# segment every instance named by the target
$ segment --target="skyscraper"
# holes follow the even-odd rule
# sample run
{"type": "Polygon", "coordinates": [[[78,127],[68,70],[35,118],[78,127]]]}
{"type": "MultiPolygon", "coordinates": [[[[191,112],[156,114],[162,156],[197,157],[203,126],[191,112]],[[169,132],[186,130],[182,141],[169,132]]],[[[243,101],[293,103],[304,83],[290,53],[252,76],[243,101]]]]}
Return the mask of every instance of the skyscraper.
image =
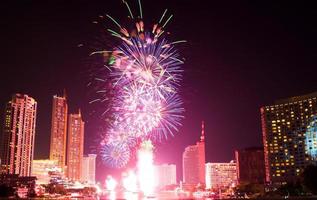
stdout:
{"type": "Polygon", "coordinates": [[[308,164],[316,162],[317,156],[315,152],[317,148],[317,143],[316,139],[317,129],[316,117],[317,113],[317,92],[310,94],[276,101],[274,105],[261,107],[261,114],[264,150],[266,177],[266,182],[278,183],[293,182],[297,180],[304,169],[308,164]]]}
{"type": "Polygon", "coordinates": [[[96,154],[88,154],[88,155],[83,157],[82,172],[82,181],[91,184],[95,184],[95,180],[96,166],[96,154]]]}
{"type": "Polygon", "coordinates": [[[12,100],[7,103],[5,111],[5,122],[1,140],[1,162],[3,171],[7,173],[14,174],[18,174],[21,176],[30,176],[32,169],[32,163],[34,151],[34,147],[35,131],[36,122],[37,102],[32,98],[27,95],[17,94],[12,96],[12,100]]]}
{"type": "Polygon", "coordinates": [[[63,97],[56,96],[58,95],[53,96],[52,112],[51,125],[51,131],[50,152],[50,160],[57,160],[58,164],[59,167],[64,170],[66,159],[66,150],[67,128],[67,119],[68,107],[65,93],[63,97]]]}
{"type": "Polygon", "coordinates": [[[209,189],[213,188],[214,189],[227,189],[235,187],[237,183],[237,177],[236,162],[232,161],[228,163],[206,163],[206,188],[209,189]]]}
{"type": "Polygon", "coordinates": [[[205,143],[204,122],[202,122],[202,130],[201,134],[200,141],[195,144],[197,145],[193,145],[186,147],[184,152],[183,153],[183,181],[185,184],[189,184],[193,186],[200,184],[204,185],[205,183],[205,143]]]}
{"type": "Polygon", "coordinates": [[[79,181],[81,180],[82,170],[83,152],[84,144],[84,123],[82,120],[80,109],[78,114],[71,114],[69,115],[68,128],[68,135],[67,156],[67,178],[73,181],[79,181]]]}
{"type": "Polygon", "coordinates": [[[263,184],[265,180],[264,181],[265,176],[264,161],[264,156],[263,147],[258,147],[260,148],[253,147],[255,148],[249,148],[238,150],[235,151],[235,157],[237,164],[237,173],[238,181],[239,183],[243,182],[250,183],[259,183],[263,184]]]}
{"type": "Polygon", "coordinates": [[[155,172],[156,178],[155,178],[157,183],[157,187],[161,188],[165,186],[176,184],[176,165],[172,164],[165,164],[161,165],[155,165],[155,172]]]}

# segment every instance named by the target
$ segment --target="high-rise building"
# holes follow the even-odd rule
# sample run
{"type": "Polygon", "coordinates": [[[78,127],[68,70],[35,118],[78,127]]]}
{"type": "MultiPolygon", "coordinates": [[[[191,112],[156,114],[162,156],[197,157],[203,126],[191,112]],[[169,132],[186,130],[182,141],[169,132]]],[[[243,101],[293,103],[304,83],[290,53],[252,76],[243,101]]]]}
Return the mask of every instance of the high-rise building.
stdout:
{"type": "Polygon", "coordinates": [[[80,110],[78,114],[71,114],[69,115],[68,126],[68,135],[67,156],[67,176],[69,180],[76,181],[81,181],[82,169],[83,154],[84,142],[84,122],[83,122],[80,110]]]}
{"type": "Polygon", "coordinates": [[[202,131],[200,139],[201,140],[195,144],[197,145],[193,145],[186,147],[182,157],[183,159],[183,183],[195,186],[199,184],[205,185],[205,143],[204,122],[202,122],[202,131]]]}
{"type": "Polygon", "coordinates": [[[16,94],[12,96],[12,100],[7,103],[5,111],[5,120],[4,127],[1,140],[1,162],[3,171],[7,173],[13,174],[17,174],[21,176],[29,176],[31,175],[34,150],[35,130],[36,122],[37,102],[31,97],[27,95],[20,94],[16,94]]]}
{"type": "Polygon", "coordinates": [[[32,165],[32,176],[34,176],[38,179],[36,180],[37,184],[46,184],[50,183],[51,178],[51,174],[60,173],[62,172],[62,170],[58,165],[58,161],[56,160],[51,160],[46,159],[42,160],[33,160],[32,165]]]}
{"type": "Polygon", "coordinates": [[[161,165],[155,165],[155,175],[156,175],[155,179],[157,183],[156,186],[159,188],[161,188],[165,186],[172,185],[176,184],[176,165],[172,164],[165,164],[161,165]]]}
{"type": "Polygon", "coordinates": [[[95,184],[96,165],[96,154],[88,154],[88,155],[83,157],[82,170],[82,182],[85,182],[89,184],[95,184]]]}
{"type": "Polygon", "coordinates": [[[266,181],[279,184],[287,182],[293,182],[297,180],[307,165],[316,161],[317,157],[316,153],[317,145],[317,140],[316,136],[317,132],[317,125],[316,121],[317,109],[317,92],[308,95],[293,97],[276,101],[273,105],[261,107],[261,114],[264,150],[266,181]]]}
{"type": "Polygon", "coordinates": [[[222,189],[227,189],[235,187],[237,183],[237,173],[236,162],[232,161],[228,163],[206,163],[206,188],[209,189],[217,189],[215,190],[222,189]]]}
{"type": "Polygon", "coordinates": [[[237,172],[238,182],[240,183],[244,182],[245,183],[264,183],[265,181],[264,157],[264,155],[263,147],[258,148],[254,147],[255,148],[249,148],[238,150],[235,151],[235,157],[237,164],[237,172]]]}
{"type": "Polygon", "coordinates": [[[57,160],[58,162],[59,167],[64,170],[66,159],[66,150],[67,128],[67,119],[68,107],[66,97],[65,93],[63,97],[56,96],[58,95],[53,96],[52,110],[51,127],[50,153],[50,160],[57,160]]]}

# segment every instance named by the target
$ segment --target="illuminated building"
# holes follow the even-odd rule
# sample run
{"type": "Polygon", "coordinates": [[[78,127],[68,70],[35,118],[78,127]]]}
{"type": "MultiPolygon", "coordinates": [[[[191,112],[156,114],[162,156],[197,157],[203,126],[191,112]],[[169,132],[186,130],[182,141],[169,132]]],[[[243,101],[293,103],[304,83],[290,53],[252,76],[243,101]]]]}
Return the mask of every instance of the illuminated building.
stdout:
{"type": "Polygon", "coordinates": [[[64,170],[66,159],[66,150],[67,128],[67,118],[68,108],[66,98],[66,97],[65,93],[63,97],[55,96],[57,95],[53,96],[52,110],[51,127],[50,153],[50,159],[53,160],[57,160],[58,162],[59,167],[64,170]]]}
{"type": "Polygon", "coordinates": [[[228,163],[206,163],[205,168],[206,166],[206,188],[209,189],[226,189],[235,187],[237,183],[237,171],[236,162],[232,161],[228,163]]]}
{"type": "Polygon", "coordinates": [[[68,126],[68,135],[67,156],[67,176],[69,180],[74,181],[79,181],[81,180],[82,170],[83,152],[84,144],[84,123],[82,120],[80,109],[78,114],[71,114],[69,115],[68,126]]]}
{"type": "Polygon", "coordinates": [[[88,155],[83,157],[82,170],[82,182],[85,182],[91,184],[95,184],[95,180],[96,164],[96,154],[88,154],[88,155]]]}
{"type": "Polygon", "coordinates": [[[47,184],[50,182],[51,176],[52,173],[59,172],[61,173],[62,169],[59,167],[58,166],[58,161],[56,160],[51,160],[45,159],[43,160],[33,160],[32,165],[32,176],[33,176],[37,177],[37,181],[36,179],[37,184],[47,184]]]}
{"type": "Polygon", "coordinates": [[[161,188],[165,186],[172,185],[176,184],[176,165],[172,164],[165,164],[161,165],[155,165],[155,173],[156,177],[155,179],[157,183],[156,186],[159,188],[161,188]]]}
{"type": "Polygon", "coordinates": [[[5,122],[1,140],[1,156],[2,168],[5,173],[16,174],[23,176],[30,176],[32,169],[32,164],[34,149],[35,130],[36,122],[37,102],[32,98],[27,95],[17,94],[12,96],[12,100],[7,103],[5,111],[5,122]]]}
{"type": "Polygon", "coordinates": [[[195,186],[199,184],[205,185],[205,143],[204,136],[205,138],[204,129],[204,122],[202,122],[202,131],[200,139],[201,140],[195,144],[197,145],[193,145],[186,147],[184,152],[183,153],[183,182],[190,185],[195,186]]]}
{"type": "Polygon", "coordinates": [[[264,157],[264,153],[263,148],[246,148],[248,149],[236,150],[235,153],[235,159],[237,163],[237,174],[238,182],[240,183],[244,182],[253,183],[264,183],[265,181],[264,157]]]}
{"type": "Polygon", "coordinates": [[[316,127],[317,99],[316,101],[317,92],[310,94],[276,101],[274,105],[261,107],[261,114],[264,150],[266,181],[279,184],[283,183],[296,181],[306,166],[312,162],[316,162],[316,154],[314,153],[316,148],[316,127]]]}

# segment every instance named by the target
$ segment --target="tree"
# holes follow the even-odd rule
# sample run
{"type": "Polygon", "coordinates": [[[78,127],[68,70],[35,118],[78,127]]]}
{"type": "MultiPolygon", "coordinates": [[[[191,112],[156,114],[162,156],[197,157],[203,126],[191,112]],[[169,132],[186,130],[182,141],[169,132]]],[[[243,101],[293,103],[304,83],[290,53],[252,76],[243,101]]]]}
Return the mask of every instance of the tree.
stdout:
{"type": "Polygon", "coordinates": [[[14,195],[14,189],[5,184],[1,184],[0,187],[0,197],[9,197],[14,195]]]}
{"type": "Polygon", "coordinates": [[[306,167],[303,173],[303,182],[306,187],[314,194],[317,194],[317,166],[315,165],[310,165],[306,167]]]}
{"type": "Polygon", "coordinates": [[[298,181],[295,183],[293,183],[291,182],[281,186],[281,187],[278,188],[278,193],[283,196],[301,196],[305,193],[304,192],[303,188],[300,182],[298,181]]]}
{"type": "Polygon", "coordinates": [[[244,194],[245,194],[250,197],[255,197],[262,196],[264,193],[264,186],[265,185],[252,183],[246,182],[242,183],[241,183],[235,188],[235,192],[237,196],[244,196],[244,194]]]}

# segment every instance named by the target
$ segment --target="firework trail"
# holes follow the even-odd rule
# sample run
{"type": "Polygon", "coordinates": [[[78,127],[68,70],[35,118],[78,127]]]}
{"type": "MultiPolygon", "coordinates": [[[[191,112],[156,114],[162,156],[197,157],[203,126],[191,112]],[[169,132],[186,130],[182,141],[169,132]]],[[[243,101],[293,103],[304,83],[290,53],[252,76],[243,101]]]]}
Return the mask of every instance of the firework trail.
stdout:
{"type": "Polygon", "coordinates": [[[130,156],[129,149],[133,149],[141,142],[149,139],[159,141],[166,139],[176,131],[181,124],[184,110],[178,92],[181,83],[183,70],[181,66],[183,63],[174,45],[187,41],[182,40],[170,42],[164,38],[164,29],[174,15],[167,16],[167,8],[163,13],[158,22],[148,29],[145,26],[143,22],[143,14],[141,2],[138,0],[139,10],[139,16],[134,15],[128,3],[123,1],[129,13],[129,18],[135,22],[135,29],[129,30],[123,26],[115,19],[107,13],[106,17],[113,22],[116,29],[106,29],[113,36],[119,39],[120,43],[111,50],[102,50],[91,53],[91,55],[102,55],[105,62],[103,68],[106,68],[108,72],[95,78],[103,86],[96,92],[101,94],[101,98],[94,99],[89,103],[102,102],[108,102],[107,106],[102,115],[107,116],[110,126],[105,136],[107,142],[103,144],[101,154],[104,161],[112,167],[122,167],[127,164],[130,156]]]}

